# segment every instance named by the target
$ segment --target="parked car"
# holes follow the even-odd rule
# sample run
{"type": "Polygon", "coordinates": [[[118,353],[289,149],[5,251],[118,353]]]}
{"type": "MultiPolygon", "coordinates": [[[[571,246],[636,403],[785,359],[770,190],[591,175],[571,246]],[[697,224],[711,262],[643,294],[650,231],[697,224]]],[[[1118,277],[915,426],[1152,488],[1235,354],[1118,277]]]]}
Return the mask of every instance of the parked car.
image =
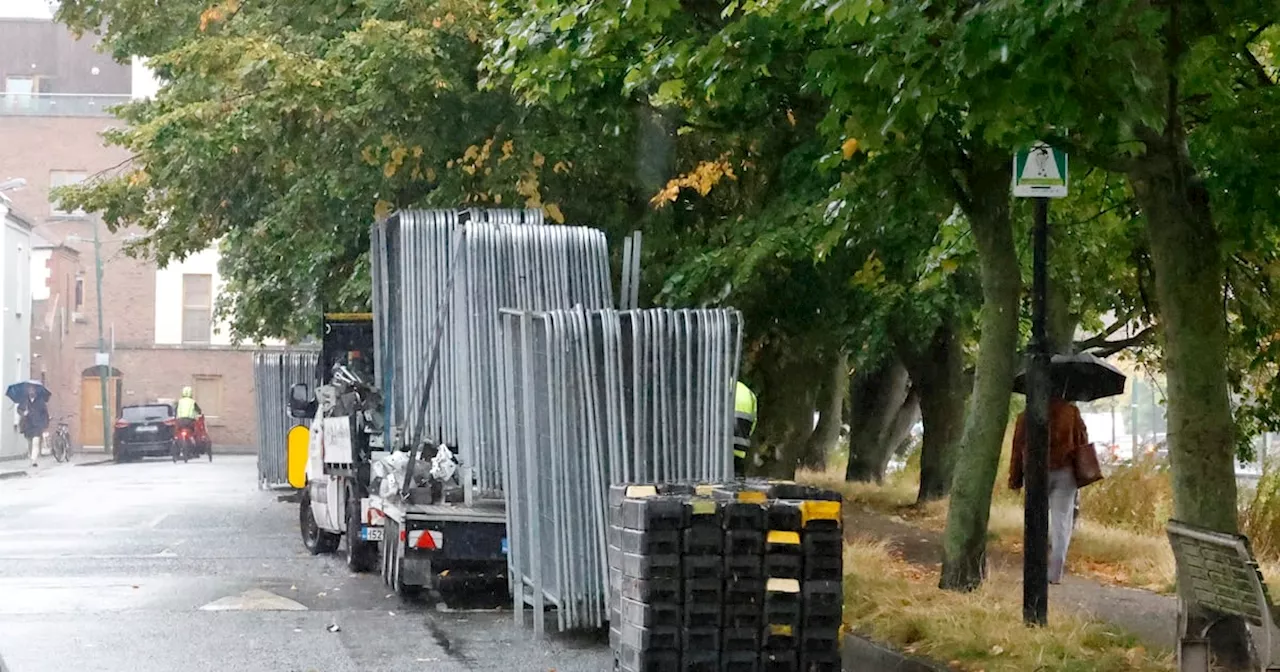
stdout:
{"type": "MultiPolygon", "coordinates": [[[[113,456],[116,462],[123,462],[146,457],[169,457],[173,456],[175,433],[177,422],[173,405],[165,403],[149,403],[124,406],[114,425],[113,440],[113,456]]],[[[203,415],[195,423],[196,444],[201,453],[208,453],[211,449],[211,441],[206,429],[203,415]]]]}

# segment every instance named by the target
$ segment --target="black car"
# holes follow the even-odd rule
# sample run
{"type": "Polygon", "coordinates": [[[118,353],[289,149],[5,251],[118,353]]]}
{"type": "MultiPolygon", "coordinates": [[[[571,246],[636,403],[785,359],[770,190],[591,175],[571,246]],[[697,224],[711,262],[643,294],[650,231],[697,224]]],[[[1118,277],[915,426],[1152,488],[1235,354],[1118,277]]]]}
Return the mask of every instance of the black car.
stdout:
{"type": "Polygon", "coordinates": [[[176,423],[176,419],[173,406],[161,403],[123,406],[120,417],[114,423],[113,442],[115,461],[120,462],[146,457],[170,457],[172,453],[176,423]]]}

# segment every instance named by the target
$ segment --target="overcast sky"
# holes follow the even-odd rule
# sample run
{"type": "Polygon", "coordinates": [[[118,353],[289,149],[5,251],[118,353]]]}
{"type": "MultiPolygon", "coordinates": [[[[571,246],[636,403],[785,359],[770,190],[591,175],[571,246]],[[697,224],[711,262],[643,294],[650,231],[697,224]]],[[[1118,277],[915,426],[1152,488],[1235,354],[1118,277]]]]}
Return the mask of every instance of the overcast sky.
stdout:
{"type": "Polygon", "coordinates": [[[0,18],[51,18],[52,14],[49,0],[0,0],[0,18]]]}

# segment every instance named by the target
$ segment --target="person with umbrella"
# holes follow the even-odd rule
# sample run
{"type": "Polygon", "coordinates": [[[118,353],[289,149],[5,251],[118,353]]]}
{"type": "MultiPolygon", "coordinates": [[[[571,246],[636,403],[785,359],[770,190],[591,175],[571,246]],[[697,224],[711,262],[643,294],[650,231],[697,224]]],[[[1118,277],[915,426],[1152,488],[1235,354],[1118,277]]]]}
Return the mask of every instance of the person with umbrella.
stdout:
{"type": "Polygon", "coordinates": [[[50,418],[47,404],[52,395],[40,381],[29,380],[24,382],[12,384],[6,390],[6,396],[17,404],[15,422],[18,429],[28,441],[30,458],[33,467],[38,466],[38,459],[43,446],[43,436],[48,427],[50,418]]]}
{"type": "MultiPolygon", "coordinates": [[[[1081,413],[1072,401],[1089,401],[1123,393],[1126,377],[1118,369],[1094,355],[1078,354],[1074,355],[1054,355],[1050,364],[1051,389],[1048,421],[1049,459],[1048,502],[1050,518],[1048,581],[1055,584],[1060,583],[1064,572],[1066,555],[1074,527],[1079,488],[1088,483],[1078,483],[1075,465],[1078,450],[1092,450],[1081,413]]],[[[1009,479],[1010,490],[1020,490],[1023,484],[1027,445],[1025,410],[1017,418],[1013,440],[1009,479]]],[[[1026,376],[1021,373],[1015,380],[1014,391],[1026,394],[1026,376]]]]}

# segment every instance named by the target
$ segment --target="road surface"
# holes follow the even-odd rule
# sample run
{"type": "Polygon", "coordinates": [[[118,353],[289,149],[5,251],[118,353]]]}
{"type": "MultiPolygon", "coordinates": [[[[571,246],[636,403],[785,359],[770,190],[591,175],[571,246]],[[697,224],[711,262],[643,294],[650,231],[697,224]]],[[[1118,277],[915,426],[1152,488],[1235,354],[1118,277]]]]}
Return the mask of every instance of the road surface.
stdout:
{"type": "Polygon", "coordinates": [[[553,637],[541,642],[515,624],[509,611],[449,609],[392,598],[375,575],[351,575],[337,557],[312,557],[304,552],[297,534],[297,507],[256,488],[256,457],[229,456],[177,465],[165,461],[87,466],[43,466],[28,477],[0,480],[0,656],[11,672],[116,671],[138,672],[257,671],[283,672],[412,671],[452,672],[458,670],[597,672],[613,669],[607,646],[599,637],[553,637]]]}

